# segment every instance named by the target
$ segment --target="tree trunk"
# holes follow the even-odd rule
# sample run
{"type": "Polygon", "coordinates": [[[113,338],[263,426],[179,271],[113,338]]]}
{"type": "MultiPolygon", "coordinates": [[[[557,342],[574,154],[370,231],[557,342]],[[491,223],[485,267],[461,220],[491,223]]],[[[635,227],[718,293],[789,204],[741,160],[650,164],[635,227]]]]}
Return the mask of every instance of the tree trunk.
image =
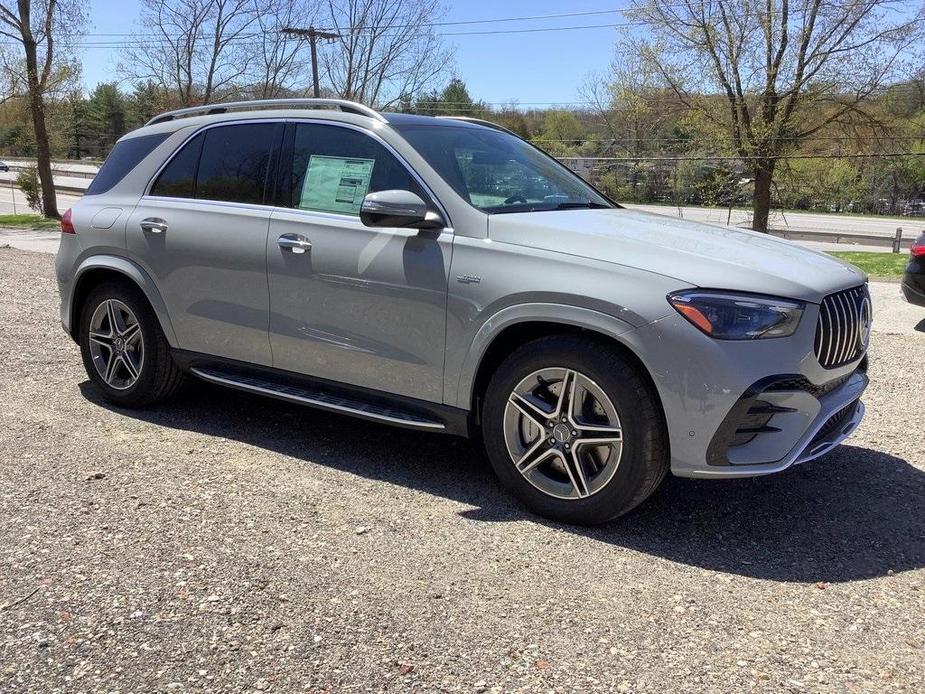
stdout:
{"type": "Polygon", "coordinates": [[[36,166],[42,186],[42,212],[49,217],[58,217],[58,201],[55,195],[55,183],[51,176],[51,148],[48,143],[48,129],[45,125],[45,100],[42,96],[43,85],[39,83],[39,65],[35,39],[32,35],[32,29],[29,23],[29,4],[20,2],[19,11],[22,21],[21,28],[23,49],[26,55],[26,82],[29,92],[29,109],[32,113],[32,126],[35,131],[35,152],[36,166]]]}
{"type": "Polygon", "coordinates": [[[754,184],[752,205],[753,209],[753,215],[752,230],[767,233],[771,201],[771,190],[774,167],[774,161],[764,161],[756,164],[754,175],[754,184]]]}

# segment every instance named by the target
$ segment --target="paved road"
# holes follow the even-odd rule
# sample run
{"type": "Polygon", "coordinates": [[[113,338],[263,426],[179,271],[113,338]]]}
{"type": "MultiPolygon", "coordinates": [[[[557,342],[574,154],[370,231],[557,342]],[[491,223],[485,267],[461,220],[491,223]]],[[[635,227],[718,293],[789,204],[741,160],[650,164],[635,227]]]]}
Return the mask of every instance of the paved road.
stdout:
{"type": "MultiPolygon", "coordinates": [[[[869,234],[887,237],[893,237],[897,228],[903,228],[903,238],[913,239],[925,230],[925,218],[908,218],[900,220],[895,218],[796,212],[774,212],[770,221],[772,228],[782,230],[841,233],[869,234]]],[[[644,205],[626,204],[627,207],[665,215],[709,223],[727,225],[728,210],[724,209],[689,207],[680,208],[656,205],[644,205]]],[[[730,223],[734,226],[747,226],[751,219],[751,210],[736,209],[732,211],[730,223]]]]}
{"type": "MultiPolygon", "coordinates": [[[[34,212],[28,207],[24,194],[17,188],[11,188],[5,174],[0,172],[0,214],[31,214],[34,212]]],[[[82,197],[78,194],[67,193],[59,191],[57,195],[59,210],[62,212],[74,204],[82,197]]]]}
{"type": "Polygon", "coordinates": [[[143,412],[112,408],[87,384],[76,347],[60,332],[50,256],[0,249],[0,542],[0,691],[7,692],[478,692],[925,692],[925,457],[918,432],[925,344],[925,311],[900,316],[895,284],[878,293],[867,418],[849,443],[820,460],[773,477],[725,482],[669,479],[642,508],[608,527],[585,529],[545,522],[525,512],[498,488],[480,451],[464,441],[394,429],[197,384],[172,403],[143,412]]]}
{"type": "MultiPolygon", "coordinates": [[[[52,165],[54,171],[59,171],[63,173],[95,174],[99,169],[99,165],[95,163],[83,162],[54,162],[53,160],[52,165]]],[[[19,167],[36,166],[35,160],[16,158],[8,158],[3,160],[12,167],[19,167]]]]}

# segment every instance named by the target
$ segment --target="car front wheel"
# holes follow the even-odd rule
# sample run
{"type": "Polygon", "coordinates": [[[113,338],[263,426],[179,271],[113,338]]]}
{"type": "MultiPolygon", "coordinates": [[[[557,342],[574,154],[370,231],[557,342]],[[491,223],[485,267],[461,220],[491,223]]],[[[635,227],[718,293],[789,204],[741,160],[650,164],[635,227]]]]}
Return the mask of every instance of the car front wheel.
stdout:
{"type": "Polygon", "coordinates": [[[668,469],[667,436],[657,397],[636,364],[606,342],[589,337],[568,335],[543,338],[519,348],[501,364],[488,386],[482,420],[483,440],[497,476],[534,512],[556,520],[582,524],[598,524],[622,515],[646,499],[660,483],[668,469]]]}

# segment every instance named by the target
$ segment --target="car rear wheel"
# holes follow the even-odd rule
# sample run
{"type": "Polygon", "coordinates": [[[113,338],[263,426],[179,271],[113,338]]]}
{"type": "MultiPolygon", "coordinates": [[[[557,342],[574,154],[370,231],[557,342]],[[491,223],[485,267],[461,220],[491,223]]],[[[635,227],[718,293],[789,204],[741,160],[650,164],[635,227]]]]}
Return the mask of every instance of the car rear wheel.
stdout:
{"type": "Polygon", "coordinates": [[[491,462],[500,480],[534,512],[556,520],[582,524],[603,523],[634,508],[653,492],[668,471],[667,434],[655,393],[630,360],[603,340],[570,335],[542,338],[519,348],[502,363],[488,385],[482,421],[483,439],[491,462]]]}
{"type": "Polygon", "coordinates": [[[159,402],[173,395],[183,382],[183,375],[171,357],[169,347],[154,313],[141,291],[129,283],[107,282],[92,290],[83,307],[79,329],[79,341],[86,372],[108,401],[124,407],[141,407],[159,402]]]}

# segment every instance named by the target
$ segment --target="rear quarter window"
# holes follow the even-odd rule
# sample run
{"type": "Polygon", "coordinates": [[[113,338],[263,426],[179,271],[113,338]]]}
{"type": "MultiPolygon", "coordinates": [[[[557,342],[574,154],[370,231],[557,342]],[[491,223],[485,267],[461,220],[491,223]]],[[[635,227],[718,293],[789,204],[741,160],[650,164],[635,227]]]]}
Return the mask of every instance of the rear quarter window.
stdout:
{"type": "Polygon", "coordinates": [[[117,142],[98,172],[86,190],[85,195],[92,195],[105,193],[111,189],[118,183],[149,154],[168,137],[169,133],[138,136],[117,142]]]}

